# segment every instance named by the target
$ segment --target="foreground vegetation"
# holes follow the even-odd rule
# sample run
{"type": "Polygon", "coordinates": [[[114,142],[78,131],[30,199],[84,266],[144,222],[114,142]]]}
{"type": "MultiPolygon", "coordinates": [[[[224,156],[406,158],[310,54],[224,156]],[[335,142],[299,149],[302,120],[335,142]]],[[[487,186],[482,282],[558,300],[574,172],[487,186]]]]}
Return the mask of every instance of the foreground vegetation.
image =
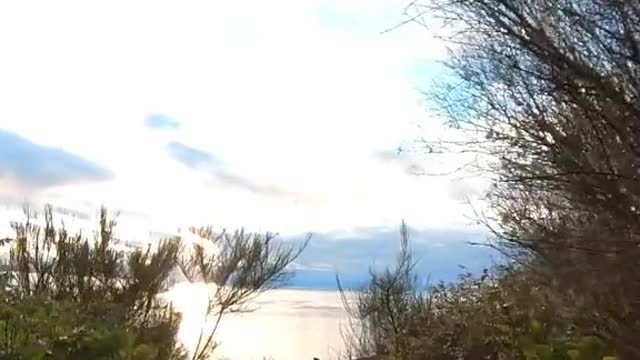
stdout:
{"type": "Polygon", "coordinates": [[[406,12],[418,23],[424,16],[442,20],[446,27],[445,37],[453,47],[447,65],[451,74],[432,95],[437,109],[462,136],[454,141],[441,140],[427,144],[431,153],[463,152],[477,154],[476,166],[492,183],[486,199],[491,211],[478,217],[492,233],[492,245],[509,260],[479,277],[466,276],[454,284],[423,288],[415,283],[410,254],[405,245],[396,268],[373,276],[369,285],[358,294],[358,302],[347,304],[352,316],[351,349],[355,356],[375,356],[385,359],[614,359],[640,360],[640,122],[640,2],[612,0],[433,0],[412,2],[406,12]]]}
{"type": "Polygon", "coordinates": [[[210,228],[192,229],[203,241],[189,246],[176,237],[137,249],[118,249],[114,231],[115,223],[105,209],[101,210],[98,230],[92,240],[80,233],[71,235],[63,226],[55,226],[51,207],[47,207],[38,219],[28,212],[26,221],[12,224],[16,236],[2,241],[5,256],[0,276],[0,358],[15,360],[61,359],[157,360],[208,359],[216,347],[214,336],[217,326],[224,314],[243,310],[246,303],[256,294],[282,283],[289,276],[285,269],[303,248],[277,247],[272,245],[272,235],[251,234],[240,231],[233,233],[214,233],[210,228]],[[212,284],[205,319],[217,324],[211,331],[201,332],[195,349],[187,351],[178,343],[177,334],[180,316],[162,294],[167,291],[172,276],[183,276],[189,281],[212,284]]]}
{"type": "MultiPolygon", "coordinates": [[[[531,360],[640,360],[640,120],[640,3],[628,0],[413,0],[407,10],[416,22],[427,14],[448,26],[447,39],[454,46],[447,64],[452,74],[432,96],[442,115],[460,132],[462,140],[428,143],[431,153],[465,152],[478,154],[477,168],[493,183],[486,197],[491,210],[478,218],[492,232],[492,244],[507,260],[478,276],[464,275],[457,283],[421,286],[415,273],[406,228],[402,232],[402,249],[395,267],[372,276],[368,285],[344,301],[352,320],[346,334],[349,358],[370,357],[385,359],[474,360],[478,359],[531,360]]],[[[206,316],[217,325],[227,312],[241,311],[254,294],[279,284],[286,276],[286,267],[302,249],[273,248],[271,234],[215,234],[209,229],[193,230],[207,243],[187,246],[174,237],[148,248],[128,251],[114,249],[113,224],[103,209],[96,237],[91,239],[55,226],[49,207],[40,226],[31,220],[14,224],[15,237],[2,241],[9,253],[1,273],[0,308],[0,359],[205,359],[215,349],[214,330],[199,337],[197,349],[188,354],[175,339],[180,316],[160,295],[167,290],[168,279],[177,271],[189,280],[213,284],[206,316]]]]}
{"type": "Polygon", "coordinates": [[[402,248],[395,266],[381,273],[373,273],[369,285],[357,291],[341,290],[344,305],[347,309],[350,321],[344,333],[347,347],[344,357],[350,359],[368,358],[376,354],[375,359],[426,359],[443,360],[466,359],[585,360],[615,360],[613,343],[596,332],[589,321],[594,309],[577,301],[569,304],[563,302],[564,296],[554,292],[529,268],[522,266],[498,266],[491,271],[486,270],[480,275],[465,274],[456,282],[449,284],[440,283],[429,286],[422,285],[415,271],[406,228],[403,227],[401,240],[402,248]]]}

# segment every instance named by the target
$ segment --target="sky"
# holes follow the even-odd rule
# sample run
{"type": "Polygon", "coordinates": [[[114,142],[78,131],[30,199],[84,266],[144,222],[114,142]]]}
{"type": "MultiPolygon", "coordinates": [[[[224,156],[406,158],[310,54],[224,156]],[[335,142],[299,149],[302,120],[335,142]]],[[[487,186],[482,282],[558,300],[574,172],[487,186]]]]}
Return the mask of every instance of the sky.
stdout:
{"type": "MultiPolygon", "coordinates": [[[[9,209],[27,201],[37,204],[51,202],[69,210],[94,211],[102,204],[119,211],[128,221],[128,230],[172,232],[178,227],[205,224],[228,228],[244,227],[256,231],[274,231],[291,237],[311,231],[323,239],[332,234],[350,234],[350,239],[387,234],[404,220],[426,241],[434,234],[451,234],[437,239],[466,239],[469,233],[480,234],[472,225],[473,210],[466,200],[479,201],[484,182],[459,173],[445,176],[424,175],[447,173],[468,160],[459,156],[427,156],[416,139],[441,137],[451,133],[429,109],[422,93],[445,72],[446,45],[421,25],[411,24],[383,32],[404,20],[402,12],[406,2],[398,0],[289,0],[226,2],[204,1],[115,1],[105,2],[63,1],[0,2],[0,184],[0,199],[9,209]]],[[[358,248],[371,249],[373,241],[359,243],[358,248]]],[[[334,245],[338,252],[349,245],[334,245]]]]}

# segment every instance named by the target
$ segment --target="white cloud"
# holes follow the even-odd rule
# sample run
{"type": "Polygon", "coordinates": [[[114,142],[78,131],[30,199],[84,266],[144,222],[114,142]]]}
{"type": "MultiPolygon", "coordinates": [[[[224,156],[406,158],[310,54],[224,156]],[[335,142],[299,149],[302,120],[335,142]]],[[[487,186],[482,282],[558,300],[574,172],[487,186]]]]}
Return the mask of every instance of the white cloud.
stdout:
{"type": "Polygon", "coordinates": [[[457,226],[468,221],[460,214],[465,211],[450,195],[448,178],[417,178],[370,158],[373,152],[392,148],[418,134],[414,124],[423,123],[427,132],[441,131],[441,125],[425,113],[411,79],[406,78],[406,67],[417,60],[442,57],[444,47],[420,27],[408,26],[382,36],[378,33],[398,21],[404,2],[388,0],[242,1],[238,2],[114,1],[102,4],[80,1],[4,2],[0,4],[0,103],[0,127],[14,130],[41,144],[58,146],[104,165],[116,173],[113,182],[54,188],[38,196],[100,203],[150,214],[158,226],[190,222],[269,229],[286,232],[394,224],[404,217],[414,226],[434,227],[457,226]],[[301,195],[298,199],[266,197],[212,183],[207,178],[176,163],[164,151],[166,143],[174,140],[205,150],[233,165],[233,170],[256,183],[273,184],[301,195]],[[329,29],[318,21],[317,10],[324,5],[358,18],[363,30],[346,33],[329,29]],[[149,132],[143,121],[151,113],[165,114],[181,124],[171,132],[149,132]]]}

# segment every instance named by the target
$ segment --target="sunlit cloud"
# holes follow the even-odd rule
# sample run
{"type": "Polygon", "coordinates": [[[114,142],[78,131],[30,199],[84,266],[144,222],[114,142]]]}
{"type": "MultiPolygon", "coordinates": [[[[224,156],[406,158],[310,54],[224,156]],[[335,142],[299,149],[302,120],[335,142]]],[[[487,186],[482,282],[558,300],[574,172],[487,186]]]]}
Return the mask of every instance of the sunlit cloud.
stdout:
{"type": "MultiPolygon", "coordinates": [[[[2,126],[38,144],[55,145],[111,172],[111,178],[98,171],[88,177],[105,181],[78,184],[51,176],[59,186],[36,195],[69,204],[101,204],[145,215],[153,226],[172,228],[212,222],[217,225],[292,233],[369,226],[396,225],[400,217],[421,228],[462,227],[466,210],[449,190],[451,179],[416,176],[414,163],[436,173],[441,165],[410,158],[384,162],[372,156],[376,151],[394,148],[419,136],[437,134],[444,125],[426,111],[414,79],[426,70],[415,64],[440,60],[447,50],[428,30],[412,24],[381,34],[402,19],[402,5],[392,0],[339,0],[219,2],[188,3],[144,1],[136,2],[115,1],[101,5],[65,0],[52,4],[44,2],[38,11],[19,2],[0,3],[0,44],[8,55],[0,59],[0,93],[2,126]]],[[[447,168],[456,161],[443,161],[447,168]]]]}

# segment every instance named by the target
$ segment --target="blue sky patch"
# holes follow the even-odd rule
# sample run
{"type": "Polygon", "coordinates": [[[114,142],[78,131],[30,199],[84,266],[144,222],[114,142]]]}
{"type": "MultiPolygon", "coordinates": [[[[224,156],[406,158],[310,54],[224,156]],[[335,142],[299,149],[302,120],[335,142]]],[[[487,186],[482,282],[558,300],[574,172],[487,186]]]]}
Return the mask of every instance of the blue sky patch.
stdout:
{"type": "Polygon", "coordinates": [[[180,127],[180,123],[176,120],[163,114],[158,113],[149,114],[145,119],[144,123],[147,128],[154,130],[175,130],[180,127]]]}
{"type": "Polygon", "coordinates": [[[318,23],[328,30],[346,32],[356,32],[362,29],[363,25],[359,22],[357,17],[347,12],[338,10],[334,7],[326,6],[320,6],[315,12],[315,18],[318,23]]]}
{"type": "Polygon", "coordinates": [[[407,66],[405,70],[406,75],[413,85],[422,91],[428,91],[435,83],[450,79],[449,77],[453,76],[450,69],[447,68],[441,61],[428,59],[415,60],[407,66]]]}

